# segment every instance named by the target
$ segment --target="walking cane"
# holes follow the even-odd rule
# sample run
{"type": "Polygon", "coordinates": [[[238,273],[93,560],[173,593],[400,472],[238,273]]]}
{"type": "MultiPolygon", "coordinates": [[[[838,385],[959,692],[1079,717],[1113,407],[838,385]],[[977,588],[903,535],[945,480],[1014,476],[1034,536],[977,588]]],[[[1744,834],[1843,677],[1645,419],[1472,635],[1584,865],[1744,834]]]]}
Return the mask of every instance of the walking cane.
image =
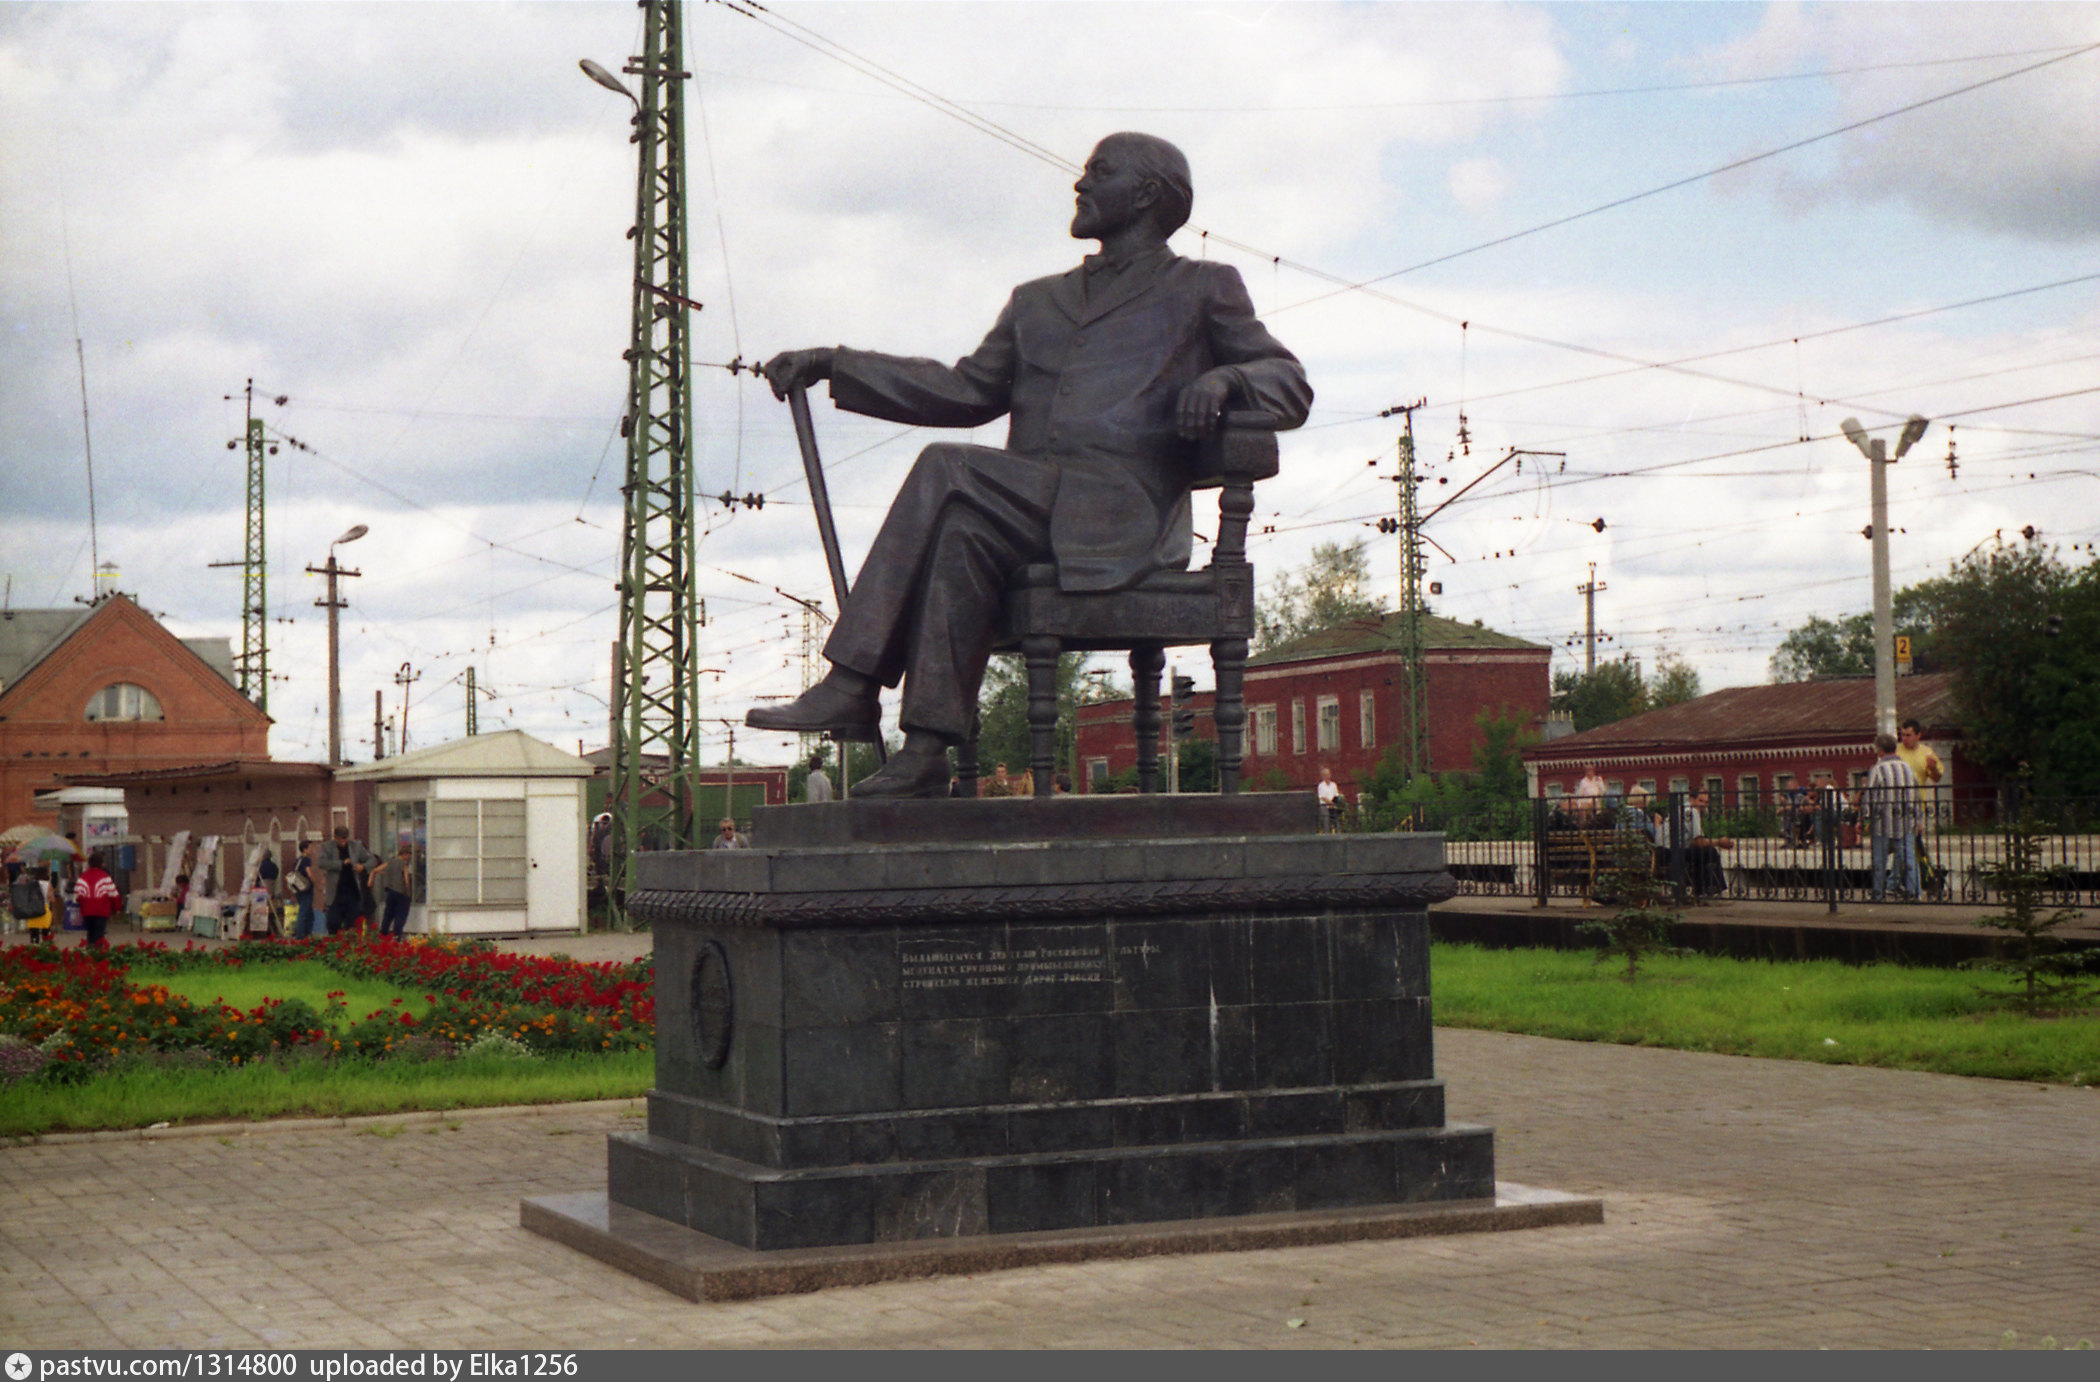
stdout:
{"type": "MultiPolygon", "coordinates": [[[[787,395],[823,549],[838,609],[842,615],[849,588],[844,569],[826,485],[822,470],[805,388],[799,385],[790,389],[787,395]]],[[[886,753],[878,725],[874,746],[879,763],[886,763],[886,753]]],[[[843,766],[845,751],[842,746],[841,757],[843,766]]]]}

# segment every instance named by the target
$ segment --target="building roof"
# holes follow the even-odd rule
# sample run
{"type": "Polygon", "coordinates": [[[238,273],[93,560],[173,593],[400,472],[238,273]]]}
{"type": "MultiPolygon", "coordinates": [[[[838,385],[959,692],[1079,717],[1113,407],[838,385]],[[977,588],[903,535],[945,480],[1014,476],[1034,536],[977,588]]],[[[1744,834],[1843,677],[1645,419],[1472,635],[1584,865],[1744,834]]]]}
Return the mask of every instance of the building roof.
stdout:
{"type": "Polygon", "coordinates": [[[119,787],[167,782],[234,777],[259,777],[270,778],[311,777],[328,778],[330,774],[326,764],[264,759],[238,759],[212,763],[115,773],[83,774],[63,774],[61,780],[69,784],[119,787]]]}
{"type": "MultiPolygon", "coordinates": [[[[1399,652],[1403,639],[1402,616],[1397,613],[1355,619],[1270,648],[1248,660],[1251,667],[1377,652],[1399,652]]],[[[1474,624],[1426,614],[1423,619],[1423,640],[1426,651],[1493,649],[1551,652],[1547,647],[1474,624]]]]}
{"type": "Polygon", "coordinates": [[[67,609],[16,609],[0,614],[0,690],[14,684],[92,615],[93,609],[84,606],[67,609]]]}
{"type": "MultiPolygon", "coordinates": [[[[1526,749],[1526,761],[1579,761],[1586,754],[1702,750],[1872,740],[1875,722],[1873,678],[1859,677],[1729,688],[1681,704],[1647,712],[1526,749]]],[[[1897,679],[1898,719],[1918,718],[1928,738],[1960,738],[1950,673],[1925,673],[1897,679]]]]}
{"type": "Polygon", "coordinates": [[[468,737],[415,750],[386,759],[336,771],[338,781],[364,781],[458,777],[591,777],[594,769],[590,763],[516,729],[468,737]]]}
{"type": "MultiPolygon", "coordinates": [[[[100,604],[51,609],[15,609],[0,613],[0,690],[13,686],[97,614],[100,604]]],[[[230,639],[218,636],[181,639],[177,640],[230,685],[238,685],[230,639]]]]}
{"type": "Polygon", "coordinates": [[[238,676],[233,657],[230,638],[223,636],[184,638],[180,641],[231,685],[239,686],[238,676]]]}

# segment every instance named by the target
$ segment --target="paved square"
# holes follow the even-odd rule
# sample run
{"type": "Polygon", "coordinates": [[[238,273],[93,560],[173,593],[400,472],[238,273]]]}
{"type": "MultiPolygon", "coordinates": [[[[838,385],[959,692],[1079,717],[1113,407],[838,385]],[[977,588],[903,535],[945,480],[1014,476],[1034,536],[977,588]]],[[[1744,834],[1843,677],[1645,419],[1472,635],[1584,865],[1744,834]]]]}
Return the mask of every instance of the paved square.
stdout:
{"type": "Polygon", "coordinates": [[[2096,1091],[1439,1030],[1438,1068],[1451,1087],[1451,1117],[1495,1125],[1503,1177],[1606,1198],[1604,1226],[1068,1266],[840,1290],[752,1303],[692,1305],[519,1228],[520,1197],[603,1187],[606,1131],[633,1126],[640,1110],[609,1106],[138,1140],[85,1141],[0,1149],[0,1343],[10,1347],[721,1347],[725,1346],[1142,1347],[1994,1346],[2002,1334],[2100,1342],[2100,1094],[2096,1091]]]}

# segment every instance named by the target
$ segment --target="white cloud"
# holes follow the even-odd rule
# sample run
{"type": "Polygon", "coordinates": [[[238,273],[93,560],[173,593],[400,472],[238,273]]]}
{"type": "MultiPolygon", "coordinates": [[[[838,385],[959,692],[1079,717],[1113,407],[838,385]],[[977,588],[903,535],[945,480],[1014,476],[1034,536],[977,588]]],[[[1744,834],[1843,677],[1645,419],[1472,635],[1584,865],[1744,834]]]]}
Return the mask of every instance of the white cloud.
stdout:
{"type": "Polygon", "coordinates": [[[1927,221],[1985,228],[2005,235],[2085,243],[2100,236],[2100,50],[2066,57],[2063,50],[2100,43],[2100,9],[2080,4],[1773,6],[1757,32],[1708,55],[1712,70],[1737,75],[1803,65],[1835,70],[1914,63],[1835,79],[1828,128],[1865,119],[2036,64],[2048,65],[1844,135],[1827,158],[1767,165],[1750,179],[1797,207],[1838,199],[1899,203],[1927,221]],[[1945,63],[1949,55],[2003,54],[1987,60],[1945,63]]]}
{"type": "Polygon", "coordinates": [[[1448,174],[1448,185],[1453,199],[1463,208],[1476,213],[1490,209],[1500,202],[1509,187],[1508,172],[1500,160],[1493,158],[1462,159],[1452,165],[1448,174]]]}

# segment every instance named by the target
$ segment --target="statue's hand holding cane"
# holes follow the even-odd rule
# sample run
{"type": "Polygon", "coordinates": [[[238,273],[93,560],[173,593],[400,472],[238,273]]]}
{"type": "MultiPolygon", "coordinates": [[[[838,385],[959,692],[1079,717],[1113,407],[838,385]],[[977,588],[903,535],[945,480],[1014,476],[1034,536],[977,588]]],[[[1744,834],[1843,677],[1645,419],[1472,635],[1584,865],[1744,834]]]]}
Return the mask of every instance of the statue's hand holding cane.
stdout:
{"type": "Polygon", "coordinates": [[[777,354],[762,366],[761,371],[778,400],[787,401],[791,392],[805,389],[830,377],[835,349],[827,347],[784,352],[777,354]]]}

